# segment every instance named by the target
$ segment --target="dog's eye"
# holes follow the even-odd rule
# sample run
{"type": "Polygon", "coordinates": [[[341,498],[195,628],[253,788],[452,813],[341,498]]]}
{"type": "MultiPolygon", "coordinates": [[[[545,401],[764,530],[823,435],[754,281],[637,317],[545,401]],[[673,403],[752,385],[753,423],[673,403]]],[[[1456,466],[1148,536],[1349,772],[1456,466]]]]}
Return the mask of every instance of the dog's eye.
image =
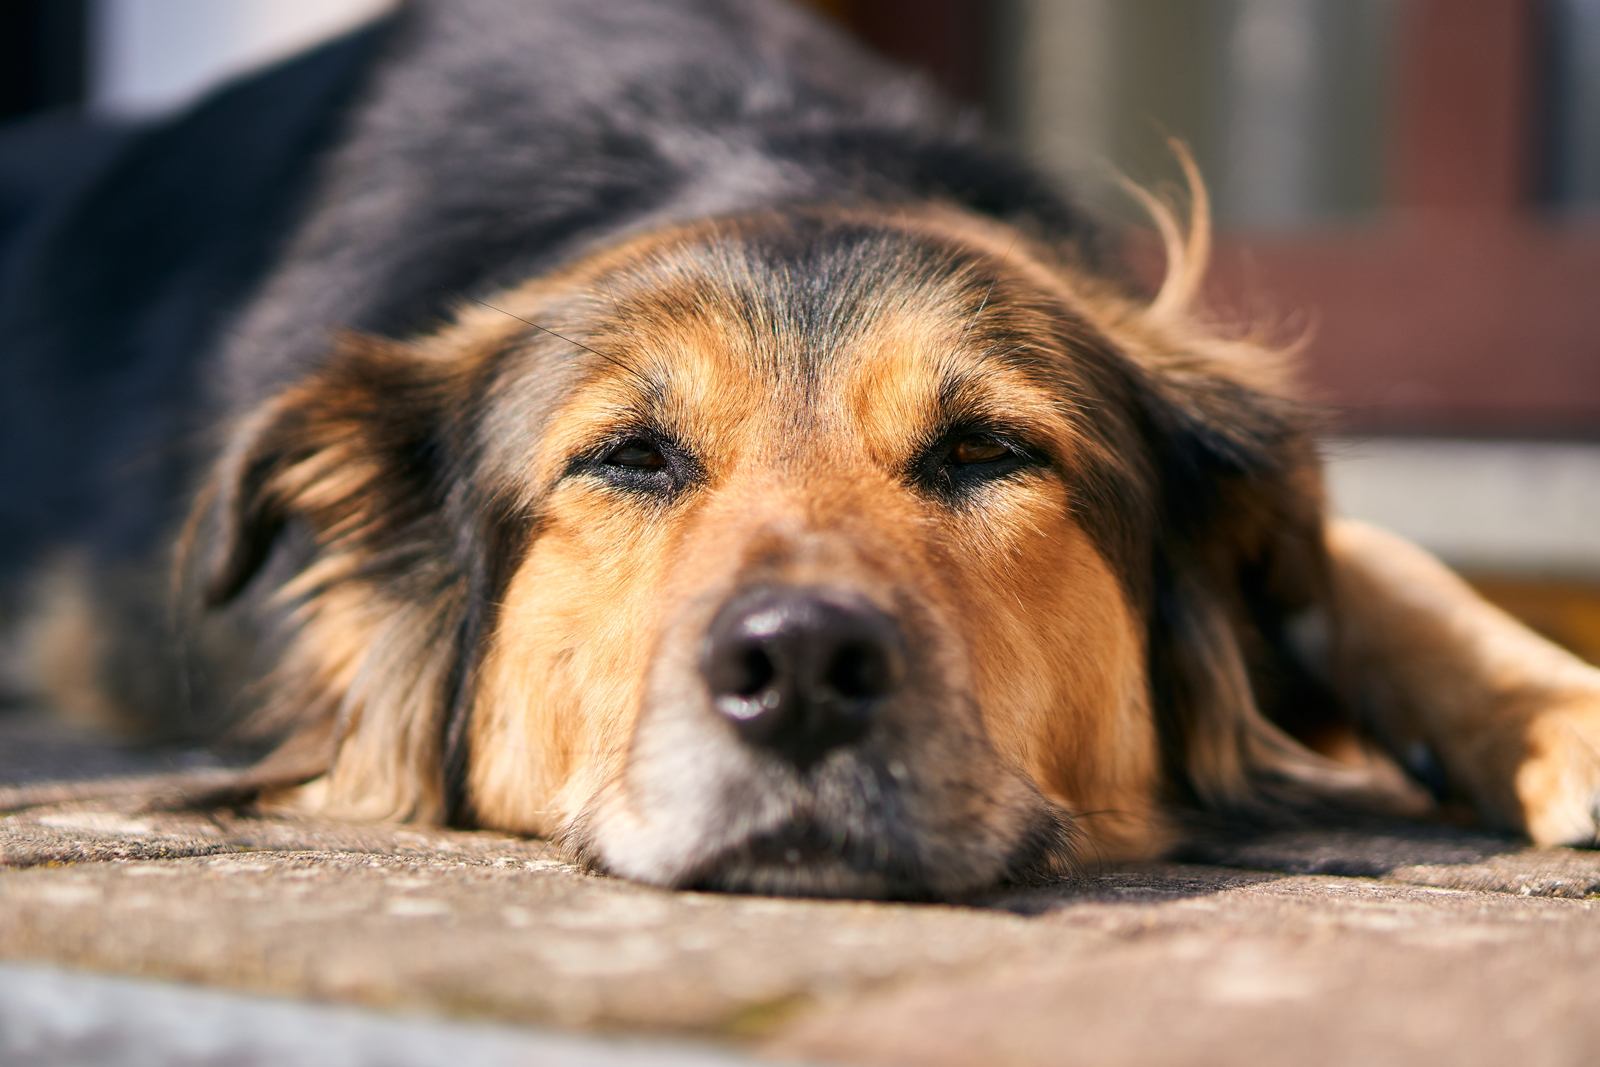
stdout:
{"type": "Polygon", "coordinates": [[[914,462],[908,473],[923,490],[958,507],[985,486],[1010,478],[1027,469],[1046,466],[1038,454],[1009,433],[966,428],[954,430],[930,445],[914,462]]]}
{"type": "Polygon", "coordinates": [[[576,455],[570,459],[566,473],[595,479],[612,488],[659,501],[670,499],[697,480],[701,470],[692,455],[669,436],[646,430],[635,430],[632,436],[618,436],[591,452],[576,455]]]}
{"type": "Polygon", "coordinates": [[[1012,450],[994,438],[984,434],[972,434],[958,440],[950,449],[946,462],[952,465],[969,465],[990,463],[1012,456],[1012,450]]]}
{"type": "Polygon", "coordinates": [[[628,441],[608,454],[603,461],[606,465],[648,471],[660,470],[666,466],[666,459],[658,448],[647,441],[637,439],[628,441]]]}

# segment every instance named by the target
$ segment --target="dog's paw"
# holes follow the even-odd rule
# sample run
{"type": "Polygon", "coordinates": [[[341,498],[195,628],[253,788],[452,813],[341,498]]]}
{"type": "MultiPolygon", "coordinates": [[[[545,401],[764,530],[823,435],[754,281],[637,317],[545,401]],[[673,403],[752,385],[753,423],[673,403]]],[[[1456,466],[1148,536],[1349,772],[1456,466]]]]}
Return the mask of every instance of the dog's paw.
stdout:
{"type": "Polygon", "coordinates": [[[1524,736],[1524,757],[1516,773],[1514,787],[1522,809],[1527,833],[1537,844],[1600,847],[1600,690],[1565,695],[1531,718],[1524,736]]]}

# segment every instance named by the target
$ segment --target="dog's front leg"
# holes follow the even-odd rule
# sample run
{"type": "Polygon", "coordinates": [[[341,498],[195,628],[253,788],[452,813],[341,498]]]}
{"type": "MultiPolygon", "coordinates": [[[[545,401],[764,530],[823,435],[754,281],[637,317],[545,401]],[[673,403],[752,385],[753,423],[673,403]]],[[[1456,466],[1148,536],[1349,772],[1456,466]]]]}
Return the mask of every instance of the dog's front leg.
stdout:
{"type": "Polygon", "coordinates": [[[1435,758],[1451,788],[1467,794],[1489,822],[1524,831],[1539,844],[1595,845],[1600,831],[1600,671],[1547,641],[1486,601],[1431,555],[1401,538],[1363,523],[1333,520],[1327,529],[1334,588],[1334,663],[1356,709],[1408,765],[1424,773],[1435,758]]]}

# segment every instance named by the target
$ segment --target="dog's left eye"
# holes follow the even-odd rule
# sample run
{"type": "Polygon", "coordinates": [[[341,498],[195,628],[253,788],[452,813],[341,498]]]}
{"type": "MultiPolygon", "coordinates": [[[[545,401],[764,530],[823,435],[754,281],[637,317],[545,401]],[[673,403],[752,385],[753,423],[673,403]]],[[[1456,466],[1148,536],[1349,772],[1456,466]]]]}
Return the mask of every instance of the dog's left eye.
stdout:
{"type": "Polygon", "coordinates": [[[663,469],[667,463],[666,459],[656,446],[647,441],[636,439],[627,442],[615,449],[602,460],[606,465],[638,470],[653,471],[663,469]]]}
{"type": "Polygon", "coordinates": [[[955,442],[951,447],[947,455],[946,464],[962,466],[990,463],[1010,457],[1014,454],[1011,449],[994,438],[985,434],[970,434],[955,442]]]}
{"type": "Polygon", "coordinates": [[[960,429],[949,433],[939,441],[929,446],[913,464],[909,473],[923,489],[953,505],[958,504],[985,485],[1007,478],[1027,468],[1044,465],[1034,452],[1011,436],[974,429],[960,429]]]}

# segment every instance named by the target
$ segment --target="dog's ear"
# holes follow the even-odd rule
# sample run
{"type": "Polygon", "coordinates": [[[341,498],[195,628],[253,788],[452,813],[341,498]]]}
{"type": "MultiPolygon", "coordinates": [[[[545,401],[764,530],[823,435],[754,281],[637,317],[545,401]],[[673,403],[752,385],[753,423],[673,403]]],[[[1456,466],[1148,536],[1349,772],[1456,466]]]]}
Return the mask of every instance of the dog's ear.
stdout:
{"type": "Polygon", "coordinates": [[[323,809],[363,818],[440,820],[451,808],[446,772],[451,724],[478,627],[471,605],[488,599],[480,591],[481,560],[493,555],[479,543],[487,510],[471,500],[465,442],[452,434],[453,409],[461,405],[460,369],[401,344],[348,335],[323,367],[264,405],[241,427],[217,471],[196,554],[206,567],[204,597],[215,606],[238,597],[255,581],[257,614],[282,632],[265,635],[276,659],[258,722],[304,750],[307,738],[322,738],[309,769],[322,773],[323,809]]]}
{"type": "Polygon", "coordinates": [[[1295,399],[1285,355],[1251,341],[1221,337],[1194,316],[1209,258],[1211,232],[1207,192],[1187,148],[1173,140],[1173,149],[1188,178],[1191,200],[1187,233],[1170,207],[1130,182],[1127,190],[1144,205],[1161,234],[1167,262],[1165,277],[1156,295],[1136,314],[1135,343],[1120,345],[1136,366],[1133,401],[1154,478],[1149,647],[1153,693],[1169,779],[1184,800],[1233,815],[1267,816],[1325,803],[1394,808],[1392,784],[1381,769],[1352,767],[1320,756],[1300,740],[1348,717],[1330,690],[1315,677],[1291,632],[1331,612],[1321,469],[1309,409],[1295,399]]]}
{"type": "Polygon", "coordinates": [[[407,536],[417,536],[440,502],[447,458],[442,439],[448,383],[440,371],[403,346],[361,335],[346,335],[325,367],[264,404],[238,429],[218,468],[211,491],[214,536],[204,584],[205,599],[214,607],[237,597],[264,566],[291,520],[304,525],[320,556],[345,556],[352,567],[391,554],[407,536]]]}
{"type": "Polygon", "coordinates": [[[1269,818],[1330,803],[1382,808],[1385,785],[1371,770],[1333,762],[1302,743],[1344,718],[1335,698],[1303,660],[1294,640],[1296,627],[1328,608],[1329,588],[1324,532],[1325,508],[1313,420],[1305,406],[1285,394],[1271,353],[1239,342],[1219,342],[1199,332],[1171,358],[1145,361],[1140,406],[1157,489],[1150,627],[1151,675],[1169,775],[1186,799],[1210,810],[1269,818]]]}

